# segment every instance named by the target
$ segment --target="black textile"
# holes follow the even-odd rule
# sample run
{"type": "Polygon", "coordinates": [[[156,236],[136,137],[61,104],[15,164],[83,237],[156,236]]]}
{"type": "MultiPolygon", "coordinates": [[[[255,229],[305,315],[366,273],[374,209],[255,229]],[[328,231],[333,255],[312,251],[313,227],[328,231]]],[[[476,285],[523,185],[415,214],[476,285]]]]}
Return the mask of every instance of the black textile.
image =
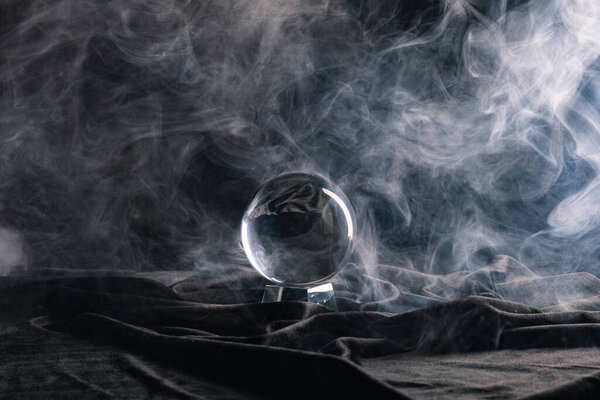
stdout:
{"type": "MultiPolygon", "coordinates": [[[[600,341],[600,313],[593,311],[564,311],[564,305],[541,309],[491,297],[476,295],[397,315],[375,310],[377,303],[355,301],[339,280],[336,284],[341,312],[332,312],[318,305],[305,303],[258,303],[264,282],[248,267],[233,267],[231,273],[219,278],[210,272],[149,274],[104,273],[88,274],[47,274],[32,278],[3,277],[1,281],[1,340],[0,392],[6,398],[355,398],[358,393],[370,393],[369,398],[523,398],[595,398],[600,392],[599,351],[595,347],[600,341]],[[235,282],[250,289],[244,290],[232,288],[235,282]]],[[[545,277],[512,282],[513,287],[526,287],[545,277]]],[[[382,307],[392,299],[383,299],[382,307]]]]}

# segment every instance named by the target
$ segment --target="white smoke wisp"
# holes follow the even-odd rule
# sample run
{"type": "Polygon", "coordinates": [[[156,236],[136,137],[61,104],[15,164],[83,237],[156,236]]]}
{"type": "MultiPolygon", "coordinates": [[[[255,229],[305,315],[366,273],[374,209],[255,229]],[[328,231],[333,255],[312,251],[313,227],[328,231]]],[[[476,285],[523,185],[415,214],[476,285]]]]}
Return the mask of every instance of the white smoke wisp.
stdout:
{"type": "Polygon", "coordinates": [[[4,276],[20,272],[19,269],[23,269],[27,264],[26,254],[23,248],[22,238],[18,233],[8,229],[0,228],[0,276],[4,276]]]}
{"type": "Polygon", "coordinates": [[[433,28],[427,41],[421,38],[398,44],[390,49],[403,57],[419,58],[422,52],[432,51],[444,58],[455,43],[452,32],[462,31],[463,39],[460,50],[451,55],[458,57],[452,71],[441,69],[442,59],[420,70],[422,83],[438,85],[418,102],[403,86],[397,89],[397,113],[394,125],[408,131],[400,136],[395,149],[406,154],[412,163],[428,168],[440,183],[464,178],[468,189],[459,195],[448,186],[444,196],[454,196],[462,203],[459,207],[448,207],[440,212],[447,215],[426,222],[444,236],[443,240],[434,240],[429,265],[434,268],[442,263],[436,257],[439,247],[449,243],[443,258],[454,260],[453,269],[469,268],[471,257],[481,249],[521,258],[525,265],[539,273],[545,274],[583,269],[597,272],[597,258],[581,259],[597,249],[596,245],[580,238],[598,227],[598,211],[594,191],[597,184],[595,179],[582,185],[581,180],[591,175],[582,164],[597,172],[598,104],[593,102],[598,78],[596,69],[600,50],[598,5],[594,2],[578,1],[534,2],[506,10],[506,3],[499,2],[497,14],[483,13],[477,8],[477,2],[450,2],[446,16],[452,15],[452,21],[443,20],[444,34],[433,28]],[[539,250],[558,240],[562,243],[560,254],[539,250]],[[585,248],[585,253],[572,252],[572,245],[585,248]],[[530,260],[532,246],[537,254],[530,260]],[[469,221],[468,229],[461,228],[469,221]]]}
{"type": "MultiPolygon", "coordinates": [[[[600,95],[600,7],[595,0],[503,1],[469,0],[352,2],[341,0],[328,1],[240,0],[198,2],[178,0],[6,2],[6,9],[15,14],[0,35],[1,84],[0,147],[0,224],[22,235],[31,269],[46,267],[73,268],[190,269],[201,265],[220,266],[246,262],[238,245],[240,217],[255,188],[281,172],[300,171],[320,173],[342,187],[355,207],[360,233],[354,265],[375,280],[384,273],[407,279],[401,272],[390,272],[390,265],[430,277],[442,289],[439,299],[454,297],[445,275],[465,279],[504,272],[521,278],[584,271],[598,276],[600,255],[600,95]]],[[[488,288],[501,297],[501,289],[488,288]]]]}

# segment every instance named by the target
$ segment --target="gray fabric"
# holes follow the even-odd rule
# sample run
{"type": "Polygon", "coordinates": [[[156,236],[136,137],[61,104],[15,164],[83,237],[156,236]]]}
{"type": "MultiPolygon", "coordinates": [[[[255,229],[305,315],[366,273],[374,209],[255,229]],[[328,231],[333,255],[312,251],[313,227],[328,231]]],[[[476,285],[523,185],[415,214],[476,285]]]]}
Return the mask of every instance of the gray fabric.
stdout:
{"type": "Polygon", "coordinates": [[[479,399],[483,398],[508,399],[531,396],[543,398],[571,398],[582,398],[586,395],[585,388],[590,387],[589,397],[598,396],[597,386],[588,382],[600,379],[600,352],[596,348],[549,349],[506,350],[461,354],[433,355],[397,355],[365,360],[362,364],[363,368],[377,378],[383,380],[414,399],[479,399]]]}
{"type": "MultiPolygon", "coordinates": [[[[318,305],[298,302],[258,304],[264,282],[251,268],[233,265],[226,276],[207,268],[189,276],[176,272],[155,275],[163,282],[174,282],[170,287],[141,274],[107,272],[91,274],[48,271],[35,277],[7,277],[0,279],[1,368],[0,392],[7,398],[353,398],[358,393],[370,393],[373,398],[518,398],[535,395],[539,398],[594,398],[600,393],[599,374],[600,313],[593,311],[557,311],[551,307],[545,310],[478,293],[479,284],[465,285],[464,298],[398,314],[376,310],[388,307],[390,298],[370,299],[341,280],[357,270],[346,267],[336,284],[340,312],[332,312],[318,305]]],[[[526,287],[532,282],[516,280],[509,285],[526,287]]]]}

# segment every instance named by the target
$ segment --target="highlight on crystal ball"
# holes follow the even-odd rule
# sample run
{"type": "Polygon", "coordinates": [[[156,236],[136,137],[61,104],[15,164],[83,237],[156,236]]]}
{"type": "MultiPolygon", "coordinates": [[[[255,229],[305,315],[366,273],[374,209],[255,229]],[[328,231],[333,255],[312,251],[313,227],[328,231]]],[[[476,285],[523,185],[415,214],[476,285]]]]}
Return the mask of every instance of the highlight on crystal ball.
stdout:
{"type": "Polygon", "coordinates": [[[258,272],[271,281],[281,285],[300,286],[315,284],[331,277],[346,263],[354,248],[356,229],[356,220],[352,207],[343,193],[323,176],[297,172],[284,174],[268,181],[260,187],[244,213],[241,229],[242,244],[249,261],[258,272]]]}

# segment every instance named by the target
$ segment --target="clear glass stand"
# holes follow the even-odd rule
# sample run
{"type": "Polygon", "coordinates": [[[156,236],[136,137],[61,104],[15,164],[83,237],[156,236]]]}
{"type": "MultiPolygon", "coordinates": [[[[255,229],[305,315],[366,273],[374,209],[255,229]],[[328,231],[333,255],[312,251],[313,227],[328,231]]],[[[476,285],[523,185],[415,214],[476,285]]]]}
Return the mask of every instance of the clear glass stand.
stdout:
{"type": "Polygon", "coordinates": [[[338,311],[337,305],[333,288],[332,283],[327,283],[316,286],[310,287],[296,287],[273,285],[266,285],[262,301],[264,303],[288,301],[301,301],[314,303],[322,305],[333,311],[338,311]]]}

